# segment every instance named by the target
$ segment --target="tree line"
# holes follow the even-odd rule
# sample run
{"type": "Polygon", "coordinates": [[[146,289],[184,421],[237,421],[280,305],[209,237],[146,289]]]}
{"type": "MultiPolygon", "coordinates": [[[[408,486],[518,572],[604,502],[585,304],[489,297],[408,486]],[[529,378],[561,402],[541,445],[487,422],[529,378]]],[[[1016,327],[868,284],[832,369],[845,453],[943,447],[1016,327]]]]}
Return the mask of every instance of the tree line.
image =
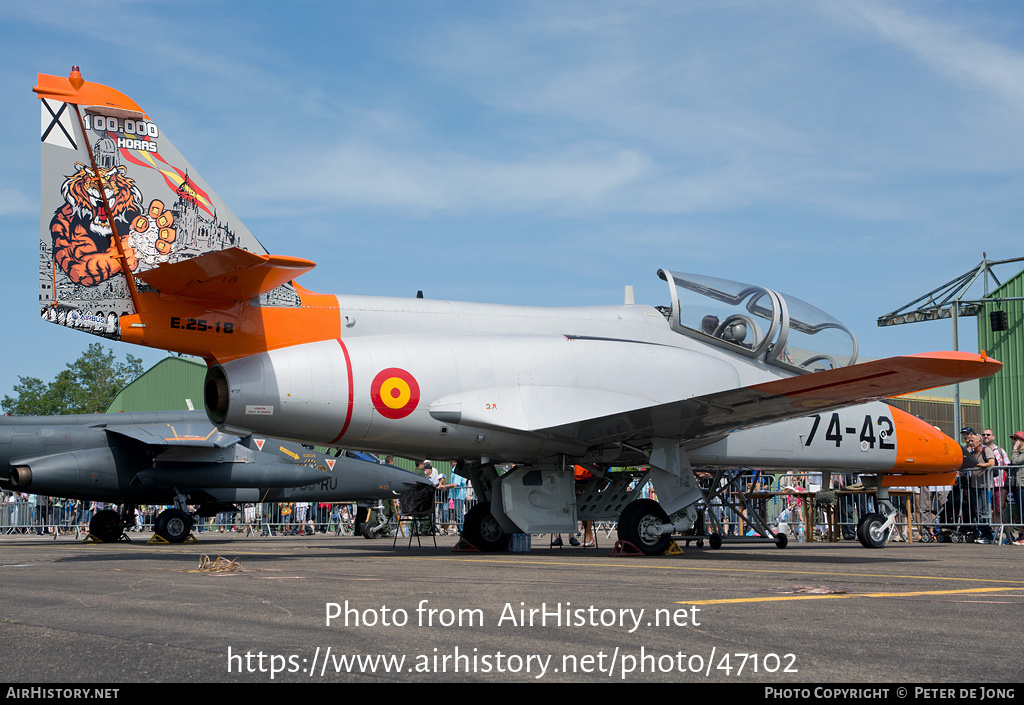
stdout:
{"type": "Polygon", "coordinates": [[[97,413],[105,412],[121,389],[141,375],[143,371],[142,359],[127,354],[124,362],[116,361],[113,350],[106,349],[99,343],[92,343],[78,359],[70,363],[48,383],[34,377],[19,376],[19,383],[13,386],[14,397],[6,394],[0,404],[5,414],[23,416],[40,416],[97,413]]]}

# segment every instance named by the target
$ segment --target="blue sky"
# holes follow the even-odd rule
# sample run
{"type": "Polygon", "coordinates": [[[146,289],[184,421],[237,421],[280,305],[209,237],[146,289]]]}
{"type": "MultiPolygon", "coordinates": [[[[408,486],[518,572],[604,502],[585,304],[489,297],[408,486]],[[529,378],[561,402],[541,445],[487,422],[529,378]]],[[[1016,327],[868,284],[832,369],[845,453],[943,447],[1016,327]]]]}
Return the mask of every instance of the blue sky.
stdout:
{"type": "MultiPolygon", "coordinates": [[[[862,355],[877,357],[952,347],[948,321],[880,329],[875,319],[990,258],[1024,256],[1024,4],[1015,1],[866,1],[483,2],[101,2],[50,0],[0,5],[0,82],[6,139],[0,142],[0,235],[6,245],[0,275],[11,326],[0,356],[0,396],[23,374],[49,380],[96,338],[42,322],[36,308],[39,201],[39,106],[31,89],[39,72],[65,75],[77,63],[86,79],[113,86],[133,97],[271,252],[314,258],[320,266],[299,281],[315,291],[427,297],[509,303],[571,305],[619,303],[629,283],[640,303],[668,303],[659,267],[763,284],[808,300],[848,324],[859,337],[862,355]]],[[[152,364],[164,354],[113,343],[118,358],[131,351],[152,364]]],[[[961,349],[977,346],[969,326],[961,331],[961,349]]]]}

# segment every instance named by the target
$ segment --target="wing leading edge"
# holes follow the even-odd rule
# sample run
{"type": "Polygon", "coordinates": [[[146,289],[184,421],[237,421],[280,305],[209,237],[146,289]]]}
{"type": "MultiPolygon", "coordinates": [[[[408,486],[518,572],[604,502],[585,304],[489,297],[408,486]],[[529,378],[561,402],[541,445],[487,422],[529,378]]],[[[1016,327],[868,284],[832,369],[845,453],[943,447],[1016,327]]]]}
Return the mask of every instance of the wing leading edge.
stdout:
{"type": "Polygon", "coordinates": [[[152,447],[229,448],[241,439],[237,436],[220,432],[208,422],[171,422],[140,425],[110,425],[106,427],[107,433],[126,437],[152,447]]]}
{"type": "MultiPolygon", "coordinates": [[[[552,438],[569,439],[587,446],[618,442],[643,442],[653,438],[694,439],[803,416],[808,414],[990,376],[1001,370],[1002,363],[980,354],[950,351],[899,356],[695,397],[592,418],[580,418],[541,428],[511,428],[552,438]]],[[[534,397],[527,395],[520,398],[521,403],[528,406],[534,397]]],[[[463,415],[461,422],[472,425],[474,420],[463,415]]]]}

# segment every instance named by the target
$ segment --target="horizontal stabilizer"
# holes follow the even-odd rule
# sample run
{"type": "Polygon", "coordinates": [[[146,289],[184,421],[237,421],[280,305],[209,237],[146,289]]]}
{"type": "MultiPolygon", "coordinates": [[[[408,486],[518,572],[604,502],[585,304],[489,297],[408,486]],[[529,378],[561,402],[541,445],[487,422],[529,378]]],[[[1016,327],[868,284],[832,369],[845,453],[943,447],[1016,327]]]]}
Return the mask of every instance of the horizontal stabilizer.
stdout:
{"type": "Polygon", "coordinates": [[[210,252],[172,264],[163,265],[138,274],[137,277],[162,293],[214,301],[247,301],[270,291],[315,267],[315,263],[306,259],[282,256],[256,254],[237,248],[210,252]]]}

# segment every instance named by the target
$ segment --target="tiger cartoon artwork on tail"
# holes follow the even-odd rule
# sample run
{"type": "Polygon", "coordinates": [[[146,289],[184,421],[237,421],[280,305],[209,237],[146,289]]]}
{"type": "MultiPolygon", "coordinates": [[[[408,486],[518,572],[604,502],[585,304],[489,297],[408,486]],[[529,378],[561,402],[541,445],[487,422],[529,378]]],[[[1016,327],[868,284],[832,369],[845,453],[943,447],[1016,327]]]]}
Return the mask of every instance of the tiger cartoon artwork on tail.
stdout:
{"type": "MultiPolygon", "coordinates": [[[[89,166],[76,162],[76,171],[65,180],[61,188],[64,204],[54,214],[50,224],[54,261],[72,282],[85,286],[94,286],[122,270],[120,257],[112,241],[111,219],[126,226],[140,216],[141,194],[124,166],[100,168],[98,174],[89,166]],[[107,199],[102,198],[99,192],[102,186],[107,199]],[[110,205],[112,212],[107,212],[105,203],[110,205]]],[[[137,264],[133,250],[129,247],[123,250],[130,269],[134,270],[137,264]]]]}

